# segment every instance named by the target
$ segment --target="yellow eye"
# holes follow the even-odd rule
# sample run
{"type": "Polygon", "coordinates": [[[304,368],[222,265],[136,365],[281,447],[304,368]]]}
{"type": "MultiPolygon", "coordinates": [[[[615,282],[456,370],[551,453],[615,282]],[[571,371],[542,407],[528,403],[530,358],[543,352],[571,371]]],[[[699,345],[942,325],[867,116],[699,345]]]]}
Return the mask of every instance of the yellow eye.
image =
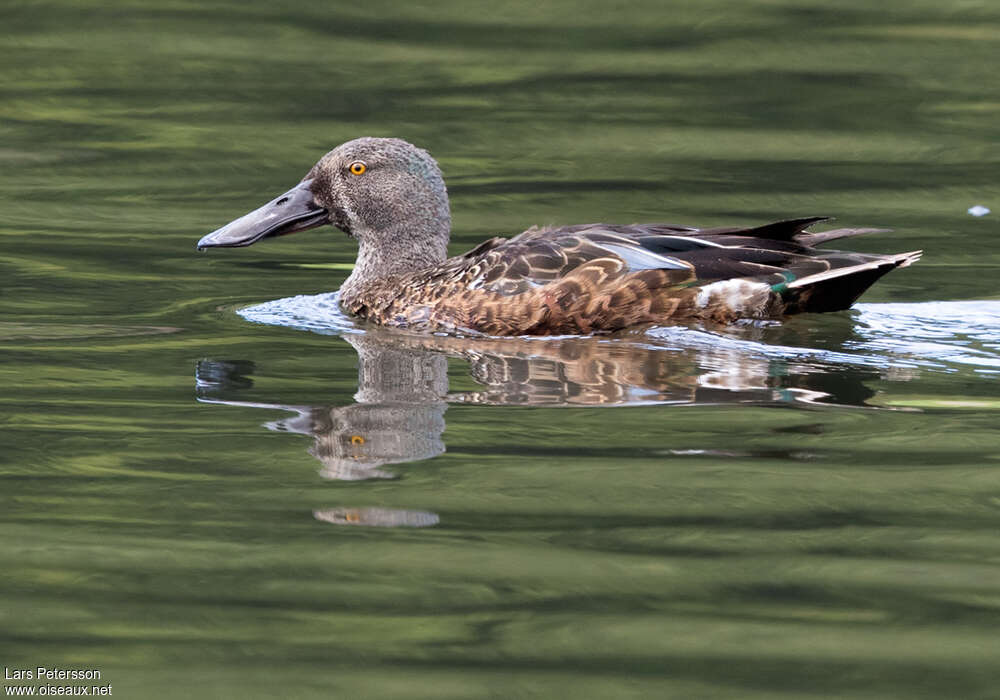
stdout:
{"type": "Polygon", "coordinates": [[[351,163],[349,167],[349,171],[354,175],[361,175],[365,173],[367,169],[367,165],[361,161],[356,161],[351,163]]]}

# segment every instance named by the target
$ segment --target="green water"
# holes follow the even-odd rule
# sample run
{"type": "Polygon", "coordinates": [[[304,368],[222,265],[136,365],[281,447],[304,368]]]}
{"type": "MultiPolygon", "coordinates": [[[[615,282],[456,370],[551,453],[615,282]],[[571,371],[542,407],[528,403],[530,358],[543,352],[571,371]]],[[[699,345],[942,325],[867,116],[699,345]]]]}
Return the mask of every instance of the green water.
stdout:
{"type": "Polygon", "coordinates": [[[95,668],[119,698],[372,697],[984,698],[1000,696],[1000,303],[1000,184],[1000,7],[994,2],[895,2],[505,3],[166,2],[7,1],[0,16],[0,665],[95,668]],[[199,256],[197,238],[287,189],[331,146],[361,135],[403,136],[439,158],[453,199],[453,251],[539,223],[663,221],[715,226],[830,213],[840,225],[894,228],[850,244],[871,253],[925,249],[923,262],[885,277],[855,311],[724,331],[667,328],[614,340],[467,342],[360,330],[309,298],[244,312],[246,306],[337,289],[355,258],[351,240],[331,228],[199,256]],[[995,209],[980,219],[965,212],[976,203],[995,209]]]}

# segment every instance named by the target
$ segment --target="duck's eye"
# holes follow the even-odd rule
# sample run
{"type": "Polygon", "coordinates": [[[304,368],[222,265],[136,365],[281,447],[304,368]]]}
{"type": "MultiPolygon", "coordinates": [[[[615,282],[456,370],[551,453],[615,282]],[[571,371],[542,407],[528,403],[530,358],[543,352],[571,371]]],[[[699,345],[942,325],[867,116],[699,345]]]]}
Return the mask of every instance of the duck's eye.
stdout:
{"type": "Polygon", "coordinates": [[[349,166],[349,172],[354,175],[358,176],[364,174],[367,169],[367,165],[362,161],[353,161],[349,166]]]}

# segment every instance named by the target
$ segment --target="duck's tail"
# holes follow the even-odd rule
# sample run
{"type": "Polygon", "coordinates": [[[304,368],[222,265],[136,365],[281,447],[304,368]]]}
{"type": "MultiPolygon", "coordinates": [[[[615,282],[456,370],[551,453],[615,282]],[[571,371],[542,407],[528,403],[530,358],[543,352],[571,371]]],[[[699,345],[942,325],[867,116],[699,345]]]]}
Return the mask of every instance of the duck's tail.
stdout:
{"type": "Polygon", "coordinates": [[[909,266],[920,259],[923,251],[913,251],[904,253],[881,256],[856,264],[839,267],[807,275],[786,284],[782,294],[787,306],[786,313],[817,312],[837,311],[847,309],[873,284],[882,276],[895,268],[909,266]]]}

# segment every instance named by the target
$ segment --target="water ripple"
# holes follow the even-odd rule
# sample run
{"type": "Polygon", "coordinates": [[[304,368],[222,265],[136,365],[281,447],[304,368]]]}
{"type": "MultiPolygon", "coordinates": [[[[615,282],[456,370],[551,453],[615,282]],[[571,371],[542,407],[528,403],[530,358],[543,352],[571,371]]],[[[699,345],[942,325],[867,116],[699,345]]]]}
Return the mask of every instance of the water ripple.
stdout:
{"type": "Polygon", "coordinates": [[[918,361],[925,360],[976,366],[976,372],[993,373],[1000,371],[1000,301],[963,301],[949,302],[862,304],[857,307],[860,312],[858,332],[864,340],[846,343],[844,347],[866,351],[880,351],[913,358],[918,361]]]}
{"type": "Polygon", "coordinates": [[[327,335],[338,335],[364,332],[357,320],[343,312],[339,305],[339,292],[330,292],[316,295],[301,295],[283,298],[240,309],[236,312],[245,319],[255,323],[287,327],[327,335]]]}
{"type": "MultiPolygon", "coordinates": [[[[716,330],[682,326],[656,327],[628,340],[668,350],[728,350],[771,358],[881,368],[908,366],[954,372],[955,365],[972,366],[975,371],[988,374],[1000,372],[1000,301],[949,301],[945,302],[859,304],[854,311],[853,327],[849,336],[821,347],[780,343],[782,324],[768,324],[747,328],[716,330]]],[[[340,310],[337,292],[315,295],[303,295],[275,300],[242,309],[237,313],[251,322],[293,328],[328,335],[364,333],[364,326],[340,310]]]]}

